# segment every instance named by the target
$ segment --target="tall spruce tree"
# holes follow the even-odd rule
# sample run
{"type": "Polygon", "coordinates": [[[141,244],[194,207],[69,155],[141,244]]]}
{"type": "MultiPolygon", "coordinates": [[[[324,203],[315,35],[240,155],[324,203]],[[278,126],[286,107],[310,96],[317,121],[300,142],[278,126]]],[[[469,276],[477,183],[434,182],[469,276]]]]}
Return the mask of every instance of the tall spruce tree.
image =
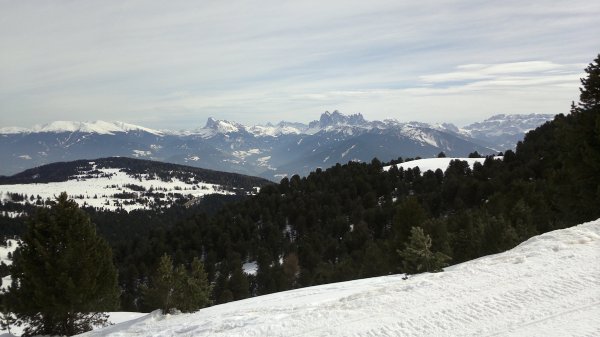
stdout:
{"type": "Polygon", "coordinates": [[[96,234],[96,230],[89,217],[73,200],[69,200],[66,193],[62,193],[50,208],[40,208],[29,221],[27,231],[23,237],[20,252],[14,262],[13,273],[13,283],[9,290],[8,298],[11,310],[15,312],[20,323],[25,325],[24,336],[39,335],[72,335],[91,330],[93,325],[105,325],[108,317],[104,312],[117,309],[119,302],[119,289],[117,285],[117,273],[112,260],[112,252],[105,240],[96,234]]]}

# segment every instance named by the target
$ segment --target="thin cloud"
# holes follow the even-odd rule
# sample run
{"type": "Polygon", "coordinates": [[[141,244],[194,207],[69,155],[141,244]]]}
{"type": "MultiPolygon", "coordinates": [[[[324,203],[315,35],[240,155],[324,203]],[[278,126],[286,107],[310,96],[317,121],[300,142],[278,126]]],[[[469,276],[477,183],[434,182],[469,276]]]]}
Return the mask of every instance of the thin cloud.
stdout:
{"type": "Polygon", "coordinates": [[[386,118],[458,121],[484,119],[491,110],[470,103],[484,98],[501,113],[530,112],[564,113],[560,102],[576,99],[581,71],[598,53],[597,34],[593,29],[600,14],[600,3],[585,0],[565,1],[556,0],[528,3],[512,0],[495,3],[475,1],[379,1],[375,3],[355,0],[343,1],[194,1],[176,0],[167,2],[117,1],[88,2],[59,1],[36,3],[20,1],[0,1],[0,125],[30,125],[56,120],[84,120],[117,119],[158,128],[166,126],[185,128],[192,120],[201,125],[208,116],[252,123],[280,119],[308,121],[323,111],[337,109],[350,113],[359,111],[372,118],[386,118]],[[536,87],[531,98],[517,93],[525,87],[536,87]]]}
{"type": "Polygon", "coordinates": [[[460,65],[455,67],[461,71],[456,71],[445,73],[419,76],[421,81],[427,83],[440,83],[460,81],[468,81],[499,78],[501,76],[511,76],[515,77],[521,75],[522,79],[551,76],[557,72],[572,74],[579,74],[582,68],[581,64],[571,65],[563,65],[547,61],[527,61],[523,62],[518,62],[495,64],[474,64],[460,65]]]}

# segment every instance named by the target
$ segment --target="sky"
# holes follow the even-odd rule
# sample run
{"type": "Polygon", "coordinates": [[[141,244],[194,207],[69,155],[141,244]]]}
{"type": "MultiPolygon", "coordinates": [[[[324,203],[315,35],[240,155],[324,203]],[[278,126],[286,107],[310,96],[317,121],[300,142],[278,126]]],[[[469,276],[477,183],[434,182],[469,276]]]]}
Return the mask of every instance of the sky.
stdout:
{"type": "Polygon", "coordinates": [[[123,1],[88,1],[84,0],[26,1],[0,0],[0,127],[11,126],[29,127],[58,120],[91,121],[121,121],[159,129],[194,129],[204,125],[208,116],[252,125],[283,120],[305,122],[318,119],[322,112],[337,110],[345,114],[361,113],[369,120],[397,119],[401,121],[451,122],[461,126],[501,113],[568,113],[571,101],[577,101],[583,69],[600,53],[597,25],[600,14],[600,2],[586,0],[508,1],[363,1],[348,0],[294,1],[277,0],[123,1]]]}

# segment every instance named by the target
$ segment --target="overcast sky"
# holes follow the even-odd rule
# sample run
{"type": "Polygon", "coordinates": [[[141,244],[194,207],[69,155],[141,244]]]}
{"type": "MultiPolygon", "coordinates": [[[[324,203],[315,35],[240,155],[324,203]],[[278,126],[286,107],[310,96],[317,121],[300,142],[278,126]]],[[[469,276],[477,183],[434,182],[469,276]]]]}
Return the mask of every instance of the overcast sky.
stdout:
{"type": "Polygon", "coordinates": [[[460,126],[500,113],[568,113],[571,101],[578,99],[579,78],[583,76],[583,70],[600,52],[599,21],[600,1],[557,1],[361,1],[210,0],[188,1],[24,1],[0,0],[0,126],[30,126],[57,120],[117,120],[160,129],[190,129],[203,126],[208,116],[251,124],[285,120],[307,122],[317,118],[325,110],[338,110],[346,114],[361,112],[368,120],[392,118],[402,121],[453,122],[460,126]]]}

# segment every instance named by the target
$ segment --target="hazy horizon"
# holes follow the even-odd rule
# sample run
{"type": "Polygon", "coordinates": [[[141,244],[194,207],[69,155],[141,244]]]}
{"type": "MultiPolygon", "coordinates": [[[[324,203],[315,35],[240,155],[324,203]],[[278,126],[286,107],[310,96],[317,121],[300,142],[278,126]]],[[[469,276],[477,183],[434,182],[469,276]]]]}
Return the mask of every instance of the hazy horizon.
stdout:
{"type": "MultiPolygon", "coordinates": [[[[203,128],[207,123],[209,118],[213,118],[217,120],[242,124],[245,126],[262,126],[270,124],[274,126],[281,122],[300,123],[307,125],[314,121],[318,121],[321,115],[328,112],[331,113],[336,111],[346,116],[352,115],[350,114],[346,114],[340,111],[335,110],[333,111],[325,111],[315,116],[316,117],[307,121],[291,120],[285,120],[269,121],[258,123],[245,124],[234,120],[221,119],[214,116],[209,116],[205,121],[201,122],[196,125],[192,124],[181,128],[156,128],[136,122],[124,122],[120,120],[108,120],[104,119],[90,120],[60,120],[50,121],[46,123],[37,123],[30,125],[12,125],[4,126],[0,125],[0,130],[3,128],[32,129],[54,123],[66,122],[85,123],[94,123],[98,122],[117,123],[121,122],[138,126],[151,128],[159,131],[164,130],[176,131],[181,130],[191,130],[203,128]]],[[[464,124],[454,124],[458,127],[463,127],[475,123],[482,122],[497,115],[503,115],[501,114],[495,114],[464,124]]],[[[394,119],[401,123],[422,122],[422,121],[414,119],[408,120],[400,120],[393,118],[386,118],[389,119],[394,119]]],[[[368,122],[376,121],[375,119],[371,119],[362,114],[365,120],[368,122]]],[[[439,121],[435,122],[430,123],[435,124],[450,123],[445,121],[439,121]]],[[[527,115],[536,114],[538,113],[533,113],[529,114],[519,114],[521,115],[527,115]]],[[[509,114],[511,115],[518,115],[518,114],[509,114]]],[[[547,115],[545,114],[538,114],[541,115],[547,115]]]]}

